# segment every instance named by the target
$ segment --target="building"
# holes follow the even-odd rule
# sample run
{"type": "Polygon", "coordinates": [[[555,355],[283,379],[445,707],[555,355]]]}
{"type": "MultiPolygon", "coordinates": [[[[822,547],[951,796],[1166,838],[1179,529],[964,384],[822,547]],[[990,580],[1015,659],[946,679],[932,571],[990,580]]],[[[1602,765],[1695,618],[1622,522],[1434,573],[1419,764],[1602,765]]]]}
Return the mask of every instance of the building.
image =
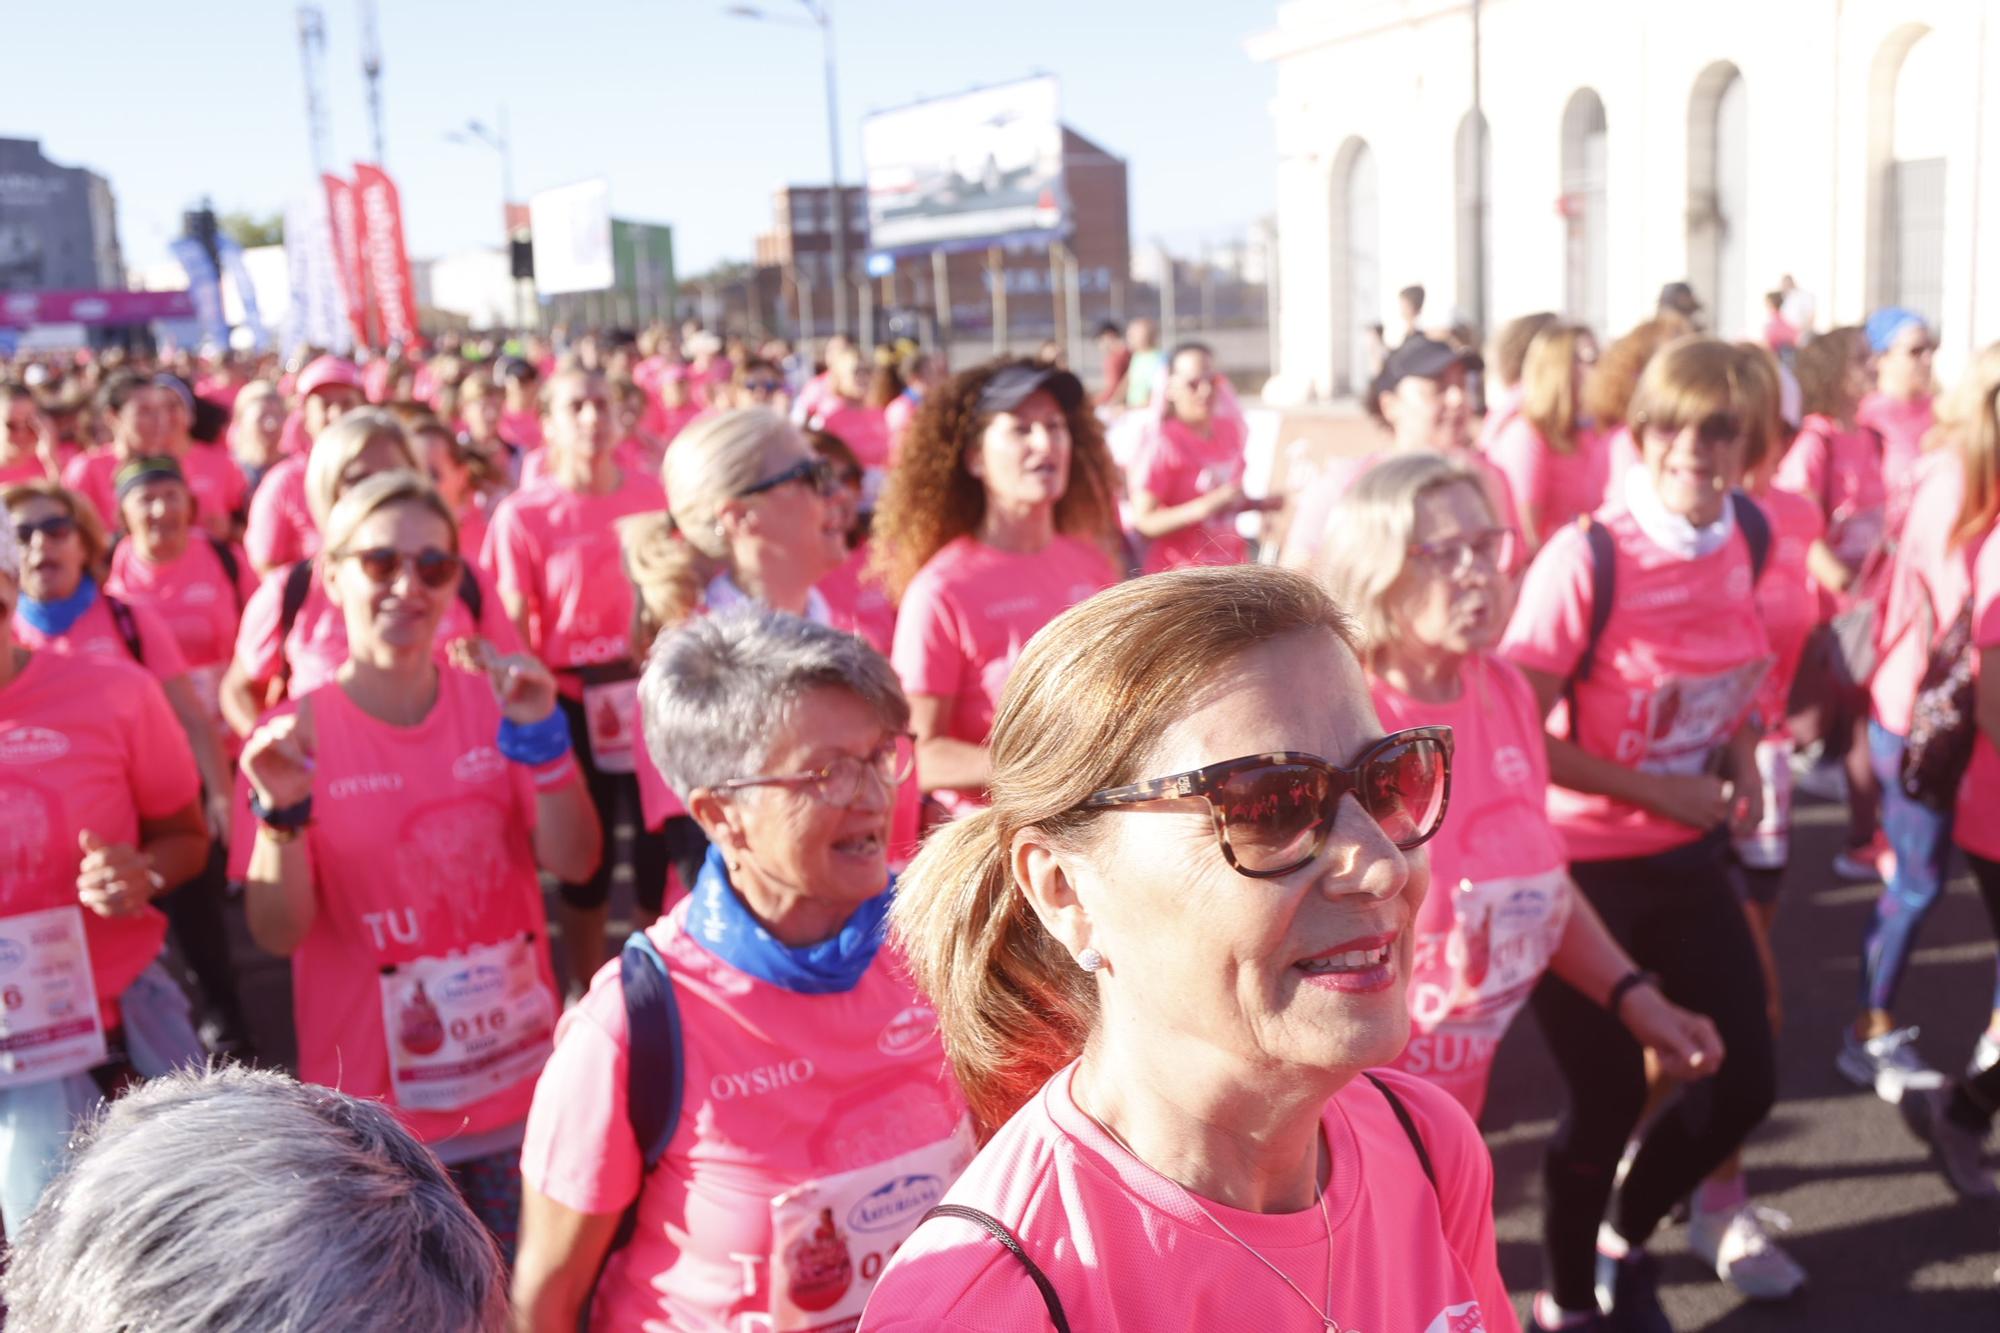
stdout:
{"type": "Polygon", "coordinates": [[[59,166],[43,156],[36,140],[0,138],[0,290],[121,290],[125,287],[123,262],[117,234],[115,198],[106,179],[84,168],[59,166]]]}
{"type": "Polygon", "coordinates": [[[1662,282],[1691,280],[1719,333],[1738,337],[1761,326],[1761,295],[1787,273],[1816,298],[1819,327],[1852,322],[1892,301],[1924,311],[1941,331],[1940,374],[1955,374],[1972,348],[2000,337],[2000,267],[1975,244],[2000,224],[2000,98],[1984,93],[1985,73],[2000,66],[2000,5],[1965,0],[1617,0],[1297,0],[1279,6],[1276,27],[1249,40],[1249,53],[1277,70],[1273,110],[1279,153],[1279,372],[1271,392],[1298,400],[1351,392],[1365,372],[1364,327],[1395,324],[1394,292],[1413,281],[1427,286],[1435,316],[1454,306],[1480,327],[1535,309],[1557,309],[1612,334],[1649,315],[1662,282]],[[1476,15],[1482,115],[1472,109],[1476,15]]]}
{"type": "MultiPolygon", "coordinates": [[[[841,186],[842,207],[837,217],[831,185],[787,185],[774,192],[772,202],[772,230],[755,238],[755,308],[763,328],[823,335],[831,329],[835,223],[842,222],[850,280],[864,272],[868,230],[866,190],[862,184],[841,186]]],[[[850,296],[850,321],[856,309],[850,296]]]]}

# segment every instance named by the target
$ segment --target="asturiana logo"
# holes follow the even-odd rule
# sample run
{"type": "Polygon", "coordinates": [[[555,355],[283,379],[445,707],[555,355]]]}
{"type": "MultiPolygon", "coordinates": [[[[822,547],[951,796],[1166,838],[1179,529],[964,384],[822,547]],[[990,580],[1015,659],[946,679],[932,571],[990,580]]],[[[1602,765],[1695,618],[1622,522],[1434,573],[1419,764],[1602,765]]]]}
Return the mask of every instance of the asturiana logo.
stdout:
{"type": "Polygon", "coordinates": [[[875,1040],[875,1049],[886,1055],[907,1055],[931,1039],[938,1029],[937,1011],[926,1004],[914,1004],[889,1020],[889,1024],[875,1040]]]}
{"type": "Polygon", "coordinates": [[[36,726],[19,726],[0,735],[0,762],[16,764],[31,764],[48,762],[62,758],[71,750],[68,738],[60,732],[36,726]]]}
{"type": "Polygon", "coordinates": [[[901,1229],[930,1209],[943,1195],[946,1186],[940,1176],[926,1174],[911,1174],[892,1179],[857,1201],[846,1216],[849,1227],[856,1232],[883,1232],[901,1229]]]}

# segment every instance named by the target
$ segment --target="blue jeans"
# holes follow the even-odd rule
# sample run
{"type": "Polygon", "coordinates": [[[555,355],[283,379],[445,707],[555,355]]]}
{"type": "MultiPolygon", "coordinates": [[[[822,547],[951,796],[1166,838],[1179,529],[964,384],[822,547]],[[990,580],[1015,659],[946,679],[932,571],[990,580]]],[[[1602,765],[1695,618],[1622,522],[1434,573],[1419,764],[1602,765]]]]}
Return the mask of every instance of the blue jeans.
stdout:
{"type": "MultiPolygon", "coordinates": [[[[1881,828],[1895,856],[1895,871],[1878,900],[1863,942],[1861,999],[1864,1009],[1890,1011],[1920,925],[1942,893],[1952,849],[1952,813],[1936,811],[1913,800],[1902,790],[1899,773],[1906,740],[1870,719],[1868,730],[1871,765],[1881,787],[1881,828]]],[[[2000,980],[1996,980],[1995,1005],[2000,1008],[2000,980]]]]}

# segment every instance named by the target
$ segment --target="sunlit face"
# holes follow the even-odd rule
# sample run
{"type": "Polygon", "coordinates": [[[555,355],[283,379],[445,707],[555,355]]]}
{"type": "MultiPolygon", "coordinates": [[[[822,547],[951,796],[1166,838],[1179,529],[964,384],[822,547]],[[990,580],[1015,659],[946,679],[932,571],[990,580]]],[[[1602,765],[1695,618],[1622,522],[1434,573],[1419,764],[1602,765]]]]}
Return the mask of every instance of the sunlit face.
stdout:
{"type": "Polygon", "coordinates": [[[239,408],[239,421],[261,440],[276,441],[282,433],[286,412],[284,401],[277,392],[264,392],[249,397],[239,408]]]}
{"type": "Polygon", "coordinates": [[[1883,392],[1893,397],[1910,398],[1929,392],[1932,384],[1936,341],[1928,327],[1920,322],[1910,322],[1901,328],[1882,355],[1878,367],[1878,383],[1883,392]]]}
{"type": "Polygon", "coordinates": [[[129,397],[117,415],[121,445],[131,456],[171,454],[181,435],[185,410],[178,396],[172,390],[159,386],[149,385],[139,389],[129,397]]]}
{"type": "Polygon", "coordinates": [[[1207,352],[1188,350],[1175,357],[1170,369],[1167,392],[1174,416],[1196,426],[1205,423],[1211,418],[1216,388],[1211,357],[1207,352]]]}
{"type": "Polygon", "coordinates": [[[1640,428],[1642,464],[1666,510],[1703,527],[1720,519],[1729,490],[1742,482],[1745,433],[1741,420],[1729,413],[1717,413],[1699,422],[1676,426],[1647,423],[1640,428]]]}
{"type": "Polygon", "coordinates": [[[119,506],[121,521],[143,557],[156,562],[173,561],[185,551],[194,510],[194,500],[186,482],[163,478],[149,481],[127,492],[119,506]]]}
{"type": "MultiPolygon", "coordinates": [[[[1406,998],[1411,959],[1410,927],[1430,880],[1424,849],[1401,852],[1349,796],[1321,856],[1287,876],[1256,880],[1237,873],[1224,861],[1206,803],[1192,799],[1108,811],[1096,821],[1089,844],[1059,857],[1092,926],[1092,943],[1111,961],[1105,1004],[1111,1039],[1135,1037],[1171,1060],[1196,1041],[1263,1068],[1357,1069],[1393,1060],[1410,1034],[1406,998]],[[1387,948],[1387,966],[1335,975],[1307,971],[1315,957],[1387,948]]],[[[1138,777],[1163,776],[1242,756],[1275,751],[1306,752],[1338,764],[1350,762],[1382,732],[1355,657],[1328,631],[1313,628],[1267,641],[1218,666],[1209,689],[1192,710],[1162,734],[1138,777]]]]}
{"type": "Polygon", "coordinates": [[[427,656],[431,651],[439,622],[456,594],[457,577],[441,588],[427,587],[410,560],[428,550],[453,555],[457,549],[451,527],[425,504],[407,500],[383,507],[364,520],[339,552],[333,554],[324,575],[331,600],[342,611],[351,651],[355,657],[427,656]],[[377,583],[368,573],[360,553],[391,550],[404,557],[387,582],[377,583]]]}
{"type": "Polygon", "coordinates": [[[1463,366],[1451,366],[1435,379],[1407,374],[1382,396],[1379,407],[1393,430],[1398,450],[1427,449],[1448,453],[1469,445],[1469,415],[1463,366]]]}
{"type": "Polygon", "coordinates": [[[592,462],[609,453],[615,443],[615,422],[606,381],[600,376],[569,374],[558,377],[550,386],[546,419],[550,444],[570,457],[592,462]]]}
{"type": "Polygon", "coordinates": [[[84,568],[87,549],[73,517],[63,505],[45,496],[27,496],[9,508],[9,521],[14,524],[22,546],[21,593],[40,602],[60,601],[76,593],[84,568]]]}
{"type": "Polygon", "coordinates": [[[1401,640],[1409,644],[1461,656],[1493,647],[1506,624],[1510,599],[1504,557],[1513,534],[1496,523],[1482,493],[1474,485],[1455,483],[1430,489],[1417,498],[1410,544],[1402,571],[1385,596],[1386,611],[1401,640]]]}
{"type": "Polygon", "coordinates": [[[964,460],[968,472],[984,486],[988,504],[1020,509],[1055,505],[1067,491],[1073,444],[1066,417],[1058,401],[1046,390],[1038,390],[1009,412],[995,413],[964,460]]]}
{"type": "Polygon", "coordinates": [[[307,396],[302,409],[304,427],[309,438],[316,438],[327,427],[344,415],[365,405],[365,397],[360,389],[344,384],[328,384],[307,396]]]}
{"type": "MultiPolygon", "coordinates": [[[[727,525],[738,561],[758,568],[792,570],[814,582],[838,566],[846,557],[845,535],[851,519],[843,523],[840,508],[830,504],[809,479],[802,477],[728,503],[734,519],[727,525]]],[[[767,447],[759,477],[774,477],[816,457],[797,433],[786,431],[767,447]]]]}

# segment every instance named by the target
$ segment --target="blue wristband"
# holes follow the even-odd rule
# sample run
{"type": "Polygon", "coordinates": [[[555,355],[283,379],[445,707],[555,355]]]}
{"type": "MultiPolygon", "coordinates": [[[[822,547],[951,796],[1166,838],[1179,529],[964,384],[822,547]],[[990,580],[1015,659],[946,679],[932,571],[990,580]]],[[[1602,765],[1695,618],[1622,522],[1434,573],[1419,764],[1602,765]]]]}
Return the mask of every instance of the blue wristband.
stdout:
{"type": "Polygon", "coordinates": [[[571,740],[567,719],[559,708],[540,721],[523,725],[503,717],[499,725],[495,746],[508,759],[534,768],[554,761],[570,750],[571,740]]]}

